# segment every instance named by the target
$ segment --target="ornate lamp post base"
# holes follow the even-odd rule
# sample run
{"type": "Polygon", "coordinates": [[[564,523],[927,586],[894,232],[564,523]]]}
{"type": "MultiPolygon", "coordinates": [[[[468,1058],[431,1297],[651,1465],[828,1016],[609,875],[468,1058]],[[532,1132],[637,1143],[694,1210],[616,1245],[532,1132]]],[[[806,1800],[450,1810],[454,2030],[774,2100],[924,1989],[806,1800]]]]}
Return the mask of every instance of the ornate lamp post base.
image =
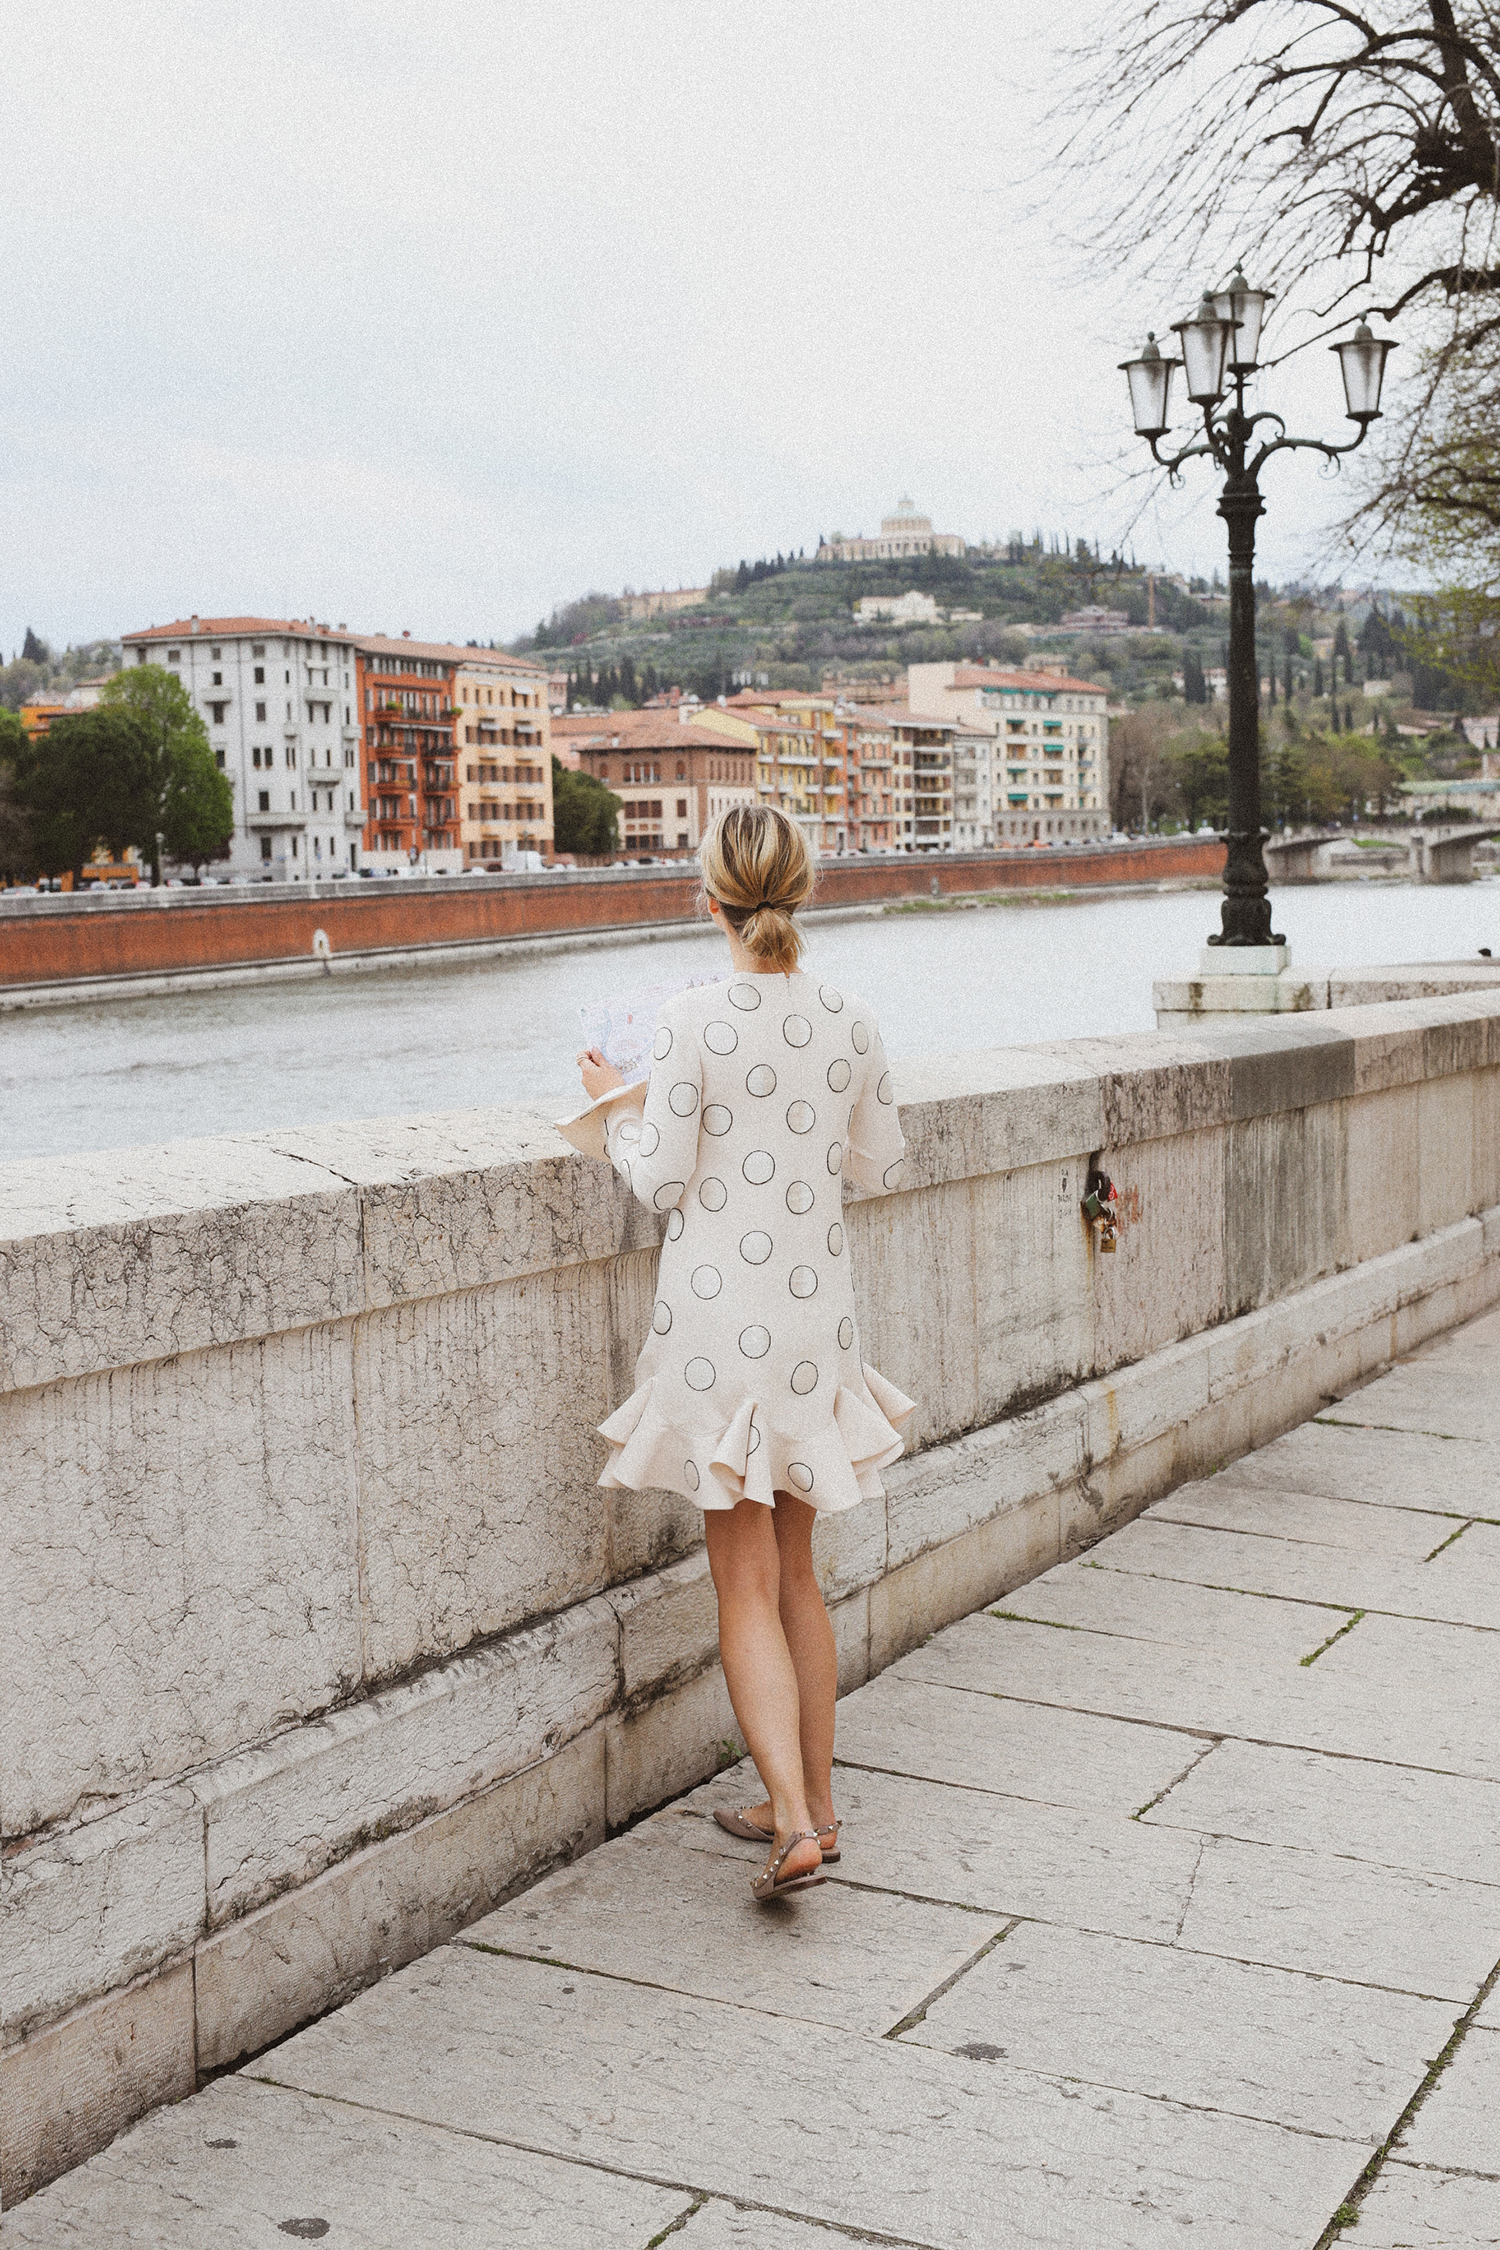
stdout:
{"type": "Polygon", "coordinates": [[[1273,938],[1271,942],[1263,944],[1224,944],[1211,940],[1202,947],[1200,955],[1200,973],[1203,977],[1234,975],[1277,976],[1289,965],[1290,949],[1284,939],[1273,938]]]}

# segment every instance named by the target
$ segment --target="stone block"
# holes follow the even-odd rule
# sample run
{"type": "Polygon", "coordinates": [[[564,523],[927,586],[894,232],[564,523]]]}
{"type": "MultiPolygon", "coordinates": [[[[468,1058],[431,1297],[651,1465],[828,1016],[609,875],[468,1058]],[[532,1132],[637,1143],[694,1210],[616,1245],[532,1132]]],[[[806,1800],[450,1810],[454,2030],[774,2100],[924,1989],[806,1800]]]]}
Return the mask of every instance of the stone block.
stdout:
{"type": "Polygon", "coordinates": [[[0,1950],[0,2025],[7,2046],[44,2022],[187,1953],[204,1924],[203,1815],[188,1788],[178,1785],[63,1832],[44,1834],[7,1854],[0,1866],[5,1945],[0,1950]]]}
{"type": "Polygon", "coordinates": [[[1113,1256],[1092,1254],[1095,1307],[1093,1367],[1100,1372],[1111,1370],[1213,1326],[1223,1315],[1225,1303],[1224,1210],[1225,1136],[1221,1128],[1125,1147],[1118,1156],[1107,1148],[1100,1161],[1118,1189],[1119,1249],[1113,1256]]]}
{"type": "Polygon", "coordinates": [[[1418,1231],[1425,1236],[1465,1218],[1482,1201],[1477,1192],[1475,1082],[1471,1075],[1430,1080],[1418,1087],[1415,1165],[1419,1186],[1418,1231]]]}
{"type": "Polygon", "coordinates": [[[843,1697],[864,1685],[870,1676],[871,1666],[870,1643],[870,1594],[867,1588],[830,1607],[830,1620],[834,1632],[837,1655],[837,1694],[843,1697]]]}
{"type": "Polygon", "coordinates": [[[1133,1452],[1200,1413],[1209,1401],[1209,1355],[1207,1338],[1201,1336],[1165,1348],[1098,1381],[1083,1386],[1079,1394],[1087,1415],[1087,1450],[1092,1464],[1103,1464],[1118,1454],[1133,1452]]]}
{"type": "Polygon", "coordinates": [[[742,1755],[742,1741],[720,1665],[716,1662],[693,1679],[663,1693],[636,1713],[613,1713],[606,1722],[607,1818],[612,1832],[714,1773],[725,1757],[742,1755]]]}
{"type": "MultiPolygon", "coordinates": [[[[902,1125],[909,1146],[905,1183],[909,1190],[1021,1169],[1099,1147],[1105,1138],[1103,1094],[1095,1055],[1082,1053],[1078,1042],[1042,1042],[1024,1048],[979,1050],[958,1054],[905,1059],[901,1067],[899,1094],[902,1125]]],[[[1136,1039],[1109,1043],[1117,1069],[1126,1069],[1147,1042],[1136,1039]]]]}
{"type": "Polygon", "coordinates": [[[1495,2250],[1500,2240],[1500,2224],[1495,2217],[1495,2187],[1492,2179],[1407,2164],[1398,2156],[1387,2160],[1359,2208],[1360,2250],[1495,2250]]]}
{"type": "Polygon", "coordinates": [[[338,1174],[290,1159],[248,1137],[202,1140],[0,1165],[0,1393],[347,1317],[362,1307],[359,1198],[338,1174]]]}
{"type": "Polygon", "coordinates": [[[5,2233],[11,2235],[10,2207],[99,2150],[134,2121],[161,2103],[181,2101],[195,2089],[193,1965],[186,1961],[91,2002],[0,2054],[0,2109],[6,2124],[0,2143],[0,2199],[7,2210],[5,2233]]]}
{"type": "Polygon", "coordinates": [[[1422,1228],[1420,1167],[1413,1157],[1418,1144],[1419,1089],[1404,1086],[1393,1091],[1358,1095],[1347,1104],[1347,1183],[1350,1255],[1360,1260],[1377,1257],[1411,1240],[1422,1228]]]}
{"type": "Polygon", "coordinates": [[[825,1601],[830,1607],[857,1590],[864,1589],[881,1576],[887,1564],[886,1502],[876,1499],[833,1514],[819,1513],[815,1521],[813,1539],[814,1564],[825,1601]]]}
{"type": "Polygon", "coordinates": [[[0,1534],[0,1581],[13,1591],[0,1668],[0,1739],[6,1743],[5,1830],[17,1835],[69,1814],[82,1800],[126,1793],[178,1774],[349,1694],[360,1680],[350,1331],[323,1326],[0,1398],[0,1452],[7,1463],[7,1502],[0,1534]]]}
{"type": "Polygon", "coordinates": [[[1103,1146],[1111,1150],[1138,1149],[1151,1142],[1201,1134],[1223,1125],[1230,1113],[1231,1068],[1226,1058],[1206,1053],[1198,1040],[1164,1033],[1150,1042],[1150,1052],[1132,1065],[1117,1065],[1109,1050],[1099,1057],[1102,1071],[1103,1146]]]}
{"type": "Polygon", "coordinates": [[[1300,1111],[1279,1104],[1277,1113],[1255,1114],[1230,1128],[1225,1166],[1226,1310],[1231,1316],[1285,1295],[1350,1262],[1347,1220],[1347,1148],[1345,1107],[1336,1100],[1300,1111]]]}
{"type": "Polygon", "coordinates": [[[619,1622],[621,1695],[632,1706],[668,1685],[698,1673],[717,1656],[718,1636],[717,1601],[706,1554],[702,1549],[685,1559],[614,1590],[606,1598],[619,1622]]]}
{"type": "Polygon", "coordinates": [[[1327,1013],[1301,1014],[1283,1014],[1274,1024],[1245,1031],[1216,1030],[1211,1036],[1215,1050],[1229,1052],[1229,1109],[1232,1120],[1245,1122],[1337,1104],[1355,1090],[1355,1043],[1341,1022],[1327,1013]]]}
{"type": "Polygon", "coordinates": [[[485,1791],[550,1754],[594,1723],[614,1703],[618,1689],[618,1623],[606,1600],[598,1597],[508,1637],[495,1647],[464,1656],[225,1761],[192,1782],[205,1810],[209,1927],[244,1914],[365,1845],[485,1791]]]}
{"type": "Polygon", "coordinates": [[[195,1967],[199,2070],[220,2070],[278,2041],[294,2028],[452,1937],[557,1864],[593,1850],[605,1834],[605,1754],[603,1726],[597,1725],[524,1772],[436,1816],[375,1843],[198,1944],[195,1967]]]}
{"type": "Polygon", "coordinates": [[[399,1306],[360,1323],[354,1352],[359,1411],[359,1489],[366,1681],[371,1684],[597,1590],[608,1576],[606,1508],[596,1482],[605,1451],[593,1428],[611,1411],[599,1341],[606,1329],[606,1268],[593,1265],[568,1267],[498,1286],[399,1306]]]}
{"type": "Polygon", "coordinates": [[[1059,1498],[1055,1492],[1045,1492],[996,1515],[890,1571],[870,1588],[870,1670],[876,1673],[947,1624],[1052,1566],[1060,1555],[1059,1498]]]}
{"type": "Polygon", "coordinates": [[[887,1565],[892,1570],[916,1556],[1041,1496],[1072,1488],[1087,1469],[1087,1404],[1076,1390],[893,1465],[886,1473],[887,1565]]]}

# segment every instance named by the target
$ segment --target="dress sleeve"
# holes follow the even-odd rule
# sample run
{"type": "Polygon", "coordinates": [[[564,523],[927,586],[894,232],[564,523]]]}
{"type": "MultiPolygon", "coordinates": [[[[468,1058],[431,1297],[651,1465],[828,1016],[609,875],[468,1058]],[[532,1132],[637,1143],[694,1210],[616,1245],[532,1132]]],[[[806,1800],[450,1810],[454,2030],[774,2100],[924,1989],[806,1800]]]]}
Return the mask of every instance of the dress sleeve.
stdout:
{"type": "Polygon", "coordinates": [[[608,1105],[605,1130],[608,1158],[639,1200],[660,1213],[677,1206],[697,1165],[702,1083],[701,1053],[692,1031],[662,1024],[658,1030],[643,1110],[637,1100],[623,1098],[608,1105]]]}
{"type": "Polygon", "coordinates": [[[868,1193],[890,1191],[900,1184],[906,1149],[882,1041],[877,1028],[873,1028],[863,1081],[849,1124],[845,1165],[848,1176],[868,1193]]]}

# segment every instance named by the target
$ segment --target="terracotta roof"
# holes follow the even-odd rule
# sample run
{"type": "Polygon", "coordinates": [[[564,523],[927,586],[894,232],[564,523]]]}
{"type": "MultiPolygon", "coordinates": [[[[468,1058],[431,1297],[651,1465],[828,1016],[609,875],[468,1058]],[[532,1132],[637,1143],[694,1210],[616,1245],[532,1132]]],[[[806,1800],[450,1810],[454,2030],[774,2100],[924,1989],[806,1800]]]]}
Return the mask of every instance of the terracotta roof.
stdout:
{"type": "MultiPolygon", "coordinates": [[[[752,746],[733,739],[717,730],[681,723],[671,716],[659,713],[648,714],[658,722],[654,728],[642,727],[618,728],[601,721],[599,733],[587,735],[571,734],[563,738],[579,750],[618,749],[623,752],[695,749],[710,750],[719,754],[751,754],[752,746]]],[[[621,714],[617,716],[647,716],[643,714],[621,714]]],[[[556,739],[557,726],[554,720],[553,733],[556,739]]]]}
{"type": "Polygon", "coordinates": [[[957,723],[954,717],[915,712],[906,704],[874,707],[868,711],[868,718],[878,724],[888,727],[904,726],[923,728],[954,728],[957,723]]]}
{"type": "Polygon", "coordinates": [[[225,638],[243,637],[258,633],[274,634],[353,643],[356,637],[347,631],[304,620],[292,620],[246,616],[186,619],[121,635],[124,643],[211,638],[215,635],[225,638]]]}
{"type": "Polygon", "coordinates": [[[1030,671],[1013,671],[984,667],[955,667],[953,689],[965,690],[984,687],[1084,693],[1104,697],[1108,691],[1104,685],[1059,674],[1030,671]]]}
{"type": "Polygon", "coordinates": [[[495,650],[439,643],[425,643],[403,636],[354,634],[347,636],[360,653],[374,655],[406,655],[421,661],[435,661],[529,674],[543,680],[549,676],[548,667],[495,650]]]}

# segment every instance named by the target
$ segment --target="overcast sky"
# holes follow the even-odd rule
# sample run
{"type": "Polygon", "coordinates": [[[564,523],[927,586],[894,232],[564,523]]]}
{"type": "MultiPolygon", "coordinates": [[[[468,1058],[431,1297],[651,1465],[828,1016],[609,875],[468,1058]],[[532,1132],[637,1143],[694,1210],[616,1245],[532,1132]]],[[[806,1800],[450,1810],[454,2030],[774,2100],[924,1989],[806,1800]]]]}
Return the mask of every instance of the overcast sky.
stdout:
{"type": "MultiPolygon", "coordinates": [[[[734,11],[669,0],[458,0],[129,5],[28,0],[7,21],[8,342],[0,401],[0,647],[10,656],[28,623],[56,644],[198,613],[286,613],[441,638],[509,638],[582,590],[700,583],[715,566],[876,526],[905,491],[944,528],[978,539],[1036,527],[1115,539],[1140,502],[1118,485],[1127,403],[1117,365],[1145,330],[1188,311],[1090,280],[1066,239],[1078,202],[1043,121],[1063,64],[1051,32],[1076,36],[1087,11],[1028,0],[762,0],[734,11]]],[[[1311,564],[1331,499],[1307,458],[1277,464],[1261,552],[1278,578],[1311,564]]],[[[1200,465],[1187,498],[1150,508],[1133,533],[1138,552],[1193,570],[1221,563],[1223,533],[1200,465]]],[[[1342,419],[1334,362],[1316,351],[1276,384],[1307,430],[1336,432],[1342,419]]],[[[1138,148],[1121,153],[1149,212],[1150,174],[1138,148]]]]}

